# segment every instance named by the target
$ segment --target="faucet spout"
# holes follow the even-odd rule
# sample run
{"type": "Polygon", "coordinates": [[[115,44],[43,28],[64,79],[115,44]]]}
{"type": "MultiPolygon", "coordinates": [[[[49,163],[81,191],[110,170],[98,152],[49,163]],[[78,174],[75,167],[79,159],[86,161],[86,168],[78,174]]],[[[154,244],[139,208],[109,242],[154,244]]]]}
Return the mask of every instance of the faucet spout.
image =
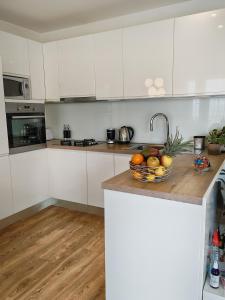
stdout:
{"type": "Polygon", "coordinates": [[[166,120],[167,134],[167,141],[165,142],[168,142],[169,138],[170,131],[169,130],[169,121],[166,115],[162,113],[157,113],[153,115],[150,120],[150,131],[153,131],[153,123],[154,119],[158,117],[162,117],[166,120]]]}

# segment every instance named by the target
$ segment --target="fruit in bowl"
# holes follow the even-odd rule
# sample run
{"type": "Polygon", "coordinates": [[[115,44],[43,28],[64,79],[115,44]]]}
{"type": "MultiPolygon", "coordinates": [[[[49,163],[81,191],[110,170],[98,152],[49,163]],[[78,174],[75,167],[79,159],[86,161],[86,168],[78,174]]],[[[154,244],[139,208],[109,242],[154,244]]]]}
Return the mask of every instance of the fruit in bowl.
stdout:
{"type": "Polygon", "coordinates": [[[189,152],[192,145],[191,141],[184,142],[183,138],[177,129],[174,138],[172,135],[169,137],[167,142],[163,149],[159,150],[154,148],[144,149],[141,153],[137,153],[132,156],[130,163],[130,168],[132,172],[134,178],[140,181],[147,182],[158,182],[163,181],[170,175],[171,168],[173,161],[173,157],[180,153],[185,152],[189,152]]]}

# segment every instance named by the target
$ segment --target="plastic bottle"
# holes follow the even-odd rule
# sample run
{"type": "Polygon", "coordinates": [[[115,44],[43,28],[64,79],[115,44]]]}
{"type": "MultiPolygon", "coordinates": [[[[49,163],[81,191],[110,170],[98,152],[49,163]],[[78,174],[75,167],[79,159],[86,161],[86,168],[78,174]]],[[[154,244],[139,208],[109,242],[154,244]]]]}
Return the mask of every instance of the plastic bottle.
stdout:
{"type": "MultiPolygon", "coordinates": [[[[218,230],[215,230],[213,234],[212,243],[212,249],[211,260],[211,264],[213,264],[216,259],[217,263],[219,260],[219,253],[220,239],[218,230]]],[[[211,266],[212,268],[212,265],[211,266]]]]}
{"type": "Polygon", "coordinates": [[[218,265],[218,261],[216,259],[213,264],[213,266],[210,273],[210,286],[214,288],[219,288],[220,278],[220,274],[218,265]]]}

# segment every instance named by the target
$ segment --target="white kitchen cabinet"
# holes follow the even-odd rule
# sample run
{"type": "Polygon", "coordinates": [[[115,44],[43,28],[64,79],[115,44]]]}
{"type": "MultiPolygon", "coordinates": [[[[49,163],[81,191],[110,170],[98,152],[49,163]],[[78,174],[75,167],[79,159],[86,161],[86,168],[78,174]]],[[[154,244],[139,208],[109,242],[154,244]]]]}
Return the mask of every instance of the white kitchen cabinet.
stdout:
{"type": "Polygon", "coordinates": [[[94,45],[95,67],[96,93],[96,99],[123,98],[123,65],[122,54],[123,50],[122,35],[122,30],[114,30],[114,31],[99,33],[94,36],[94,45]]]}
{"type": "Polygon", "coordinates": [[[172,80],[173,58],[173,42],[174,20],[172,19],[126,28],[124,30],[124,94],[125,98],[143,97],[168,96],[172,95],[172,80]]]}
{"type": "Polygon", "coordinates": [[[213,12],[209,12],[176,18],[175,22],[174,51],[174,95],[196,95],[225,94],[225,60],[224,56],[225,42],[225,25],[224,21],[225,17],[225,9],[213,12]]]}
{"type": "Polygon", "coordinates": [[[101,186],[102,182],[114,176],[114,162],[113,155],[112,153],[94,152],[87,152],[87,163],[88,185],[88,205],[90,205],[100,207],[104,207],[104,195],[103,190],[101,186]]]}
{"type": "Polygon", "coordinates": [[[35,41],[29,40],[28,41],[29,58],[30,78],[31,82],[32,100],[43,100],[44,102],[45,96],[44,73],[43,58],[43,53],[42,44],[35,41]]]}
{"type": "Polygon", "coordinates": [[[10,169],[9,158],[10,157],[6,156],[4,157],[0,157],[0,179],[1,177],[0,184],[0,219],[2,219],[12,214],[13,214],[13,206],[12,197],[11,182],[10,169]]]}
{"type": "Polygon", "coordinates": [[[58,41],[59,53],[59,71],[60,93],[61,97],[95,96],[95,85],[94,66],[93,43],[93,37],[89,35],[79,37],[58,41]]]}
{"type": "Polygon", "coordinates": [[[129,162],[131,159],[131,155],[129,154],[114,154],[114,163],[115,171],[115,175],[117,175],[128,170],[129,168],[129,162]]]}
{"type": "Polygon", "coordinates": [[[49,193],[51,197],[62,200],[65,200],[78,203],[87,204],[87,184],[86,161],[86,152],[84,151],[60,150],[56,149],[48,149],[48,157],[49,179],[49,193]]]}
{"type": "Polygon", "coordinates": [[[7,154],[9,153],[8,140],[7,129],[6,120],[5,105],[4,101],[3,82],[2,73],[1,56],[0,58],[0,155],[7,154]]]}
{"type": "Polygon", "coordinates": [[[13,195],[14,211],[15,213],[38,203],[48,198],[48,180],[47,157],[47,149],[33,151],[12,155],[10,155],[10,160],[12,181],[13,195]]]}
{"type": "Polygon", "coordinates": [[[3,71],[5,73],[15,74],[23,76],[29,76],[29,71],[28,48],[28,43],[26,39],[18,36],[1,31],[0,32],[0,56],[2,57],[3,71]]]}
{"type": "Polygon", "coordinates": [[[47,101],[58,101],[60,100],[59,87],[59,61],[58,46],[57,42],[48,42],[50,43],[45,43],[43,46],[44,64],[45,84],[46,93],[46,97],[45,97],[47,101]]]}

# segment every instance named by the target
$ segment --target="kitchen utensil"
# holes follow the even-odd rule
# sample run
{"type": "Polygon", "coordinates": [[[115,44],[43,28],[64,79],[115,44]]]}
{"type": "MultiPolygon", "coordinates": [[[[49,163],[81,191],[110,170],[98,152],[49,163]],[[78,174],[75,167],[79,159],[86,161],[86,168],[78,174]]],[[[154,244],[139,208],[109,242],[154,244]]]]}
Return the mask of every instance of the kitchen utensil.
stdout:
{"type": "Polygon", "coordinates": [[[123,143],[125,144],[130,143],[130,142],[132,139],[134,135],[134,129],[132,127],[128,126],[122,126],[119,130],[119,143],[123,143]]]}
{"type": "Polygon", "coordinates": [[[115,129],[111,128],[109,129],[107,129],[107,143],[110,144],[114,144],[115,142],[115,129]]]}

